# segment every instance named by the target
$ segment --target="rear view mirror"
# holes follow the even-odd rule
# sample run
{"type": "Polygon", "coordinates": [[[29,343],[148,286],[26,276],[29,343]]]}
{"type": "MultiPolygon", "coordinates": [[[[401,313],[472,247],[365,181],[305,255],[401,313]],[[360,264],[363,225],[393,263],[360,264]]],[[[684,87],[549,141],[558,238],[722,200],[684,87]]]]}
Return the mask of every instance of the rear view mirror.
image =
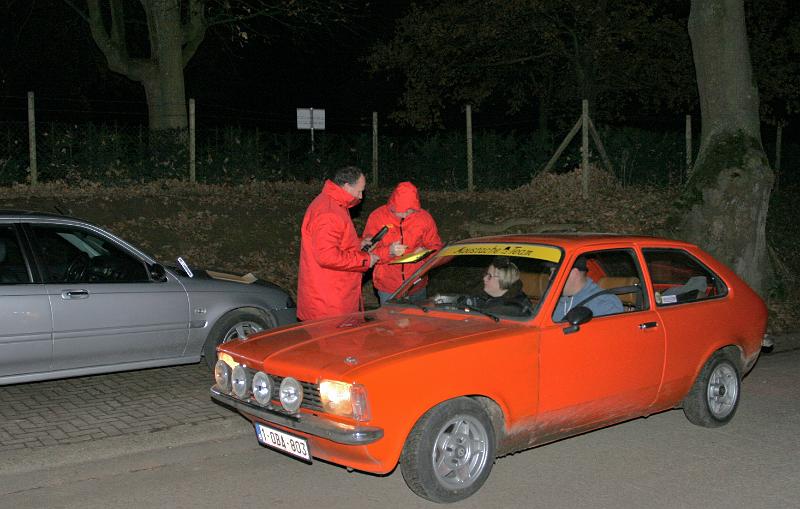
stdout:
{"type": "Polygon", "coordinates": [[[594,313],[588,307],[582,306],[577,306],[569,311],[563,319],[571,324],[563,329],[563,334],[570,334],[579,330],[581,324],[585,323],[592,319],[594,313]]]}

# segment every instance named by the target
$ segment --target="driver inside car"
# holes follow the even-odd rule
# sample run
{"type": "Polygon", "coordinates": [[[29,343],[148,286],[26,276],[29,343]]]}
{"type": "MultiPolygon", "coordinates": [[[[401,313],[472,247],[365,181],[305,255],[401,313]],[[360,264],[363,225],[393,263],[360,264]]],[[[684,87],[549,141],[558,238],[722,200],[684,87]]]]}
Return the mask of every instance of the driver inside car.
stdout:
{"type": "Polygon", "coordinates": [[[479,295],[466,297],[464,303],[470,306],[494,313],[521,316],[530,314],[530,302],[527,296],[523,291],[518,268],[508,257],[498,256],[493,259],[483,276],[483,288],[479,295]]]}
{"type": "Polygon", "coordinates": [[[590,309],[594,317],[620,313],[624,310],[621,300],[616,295],[604,292],[588,275],[587,259],[580,255],[570,271],[561,296],[558,301],[553,316],[553,322],[562,321],[567,313],[573,308],[579,306],[584,306],[590,309]]]}

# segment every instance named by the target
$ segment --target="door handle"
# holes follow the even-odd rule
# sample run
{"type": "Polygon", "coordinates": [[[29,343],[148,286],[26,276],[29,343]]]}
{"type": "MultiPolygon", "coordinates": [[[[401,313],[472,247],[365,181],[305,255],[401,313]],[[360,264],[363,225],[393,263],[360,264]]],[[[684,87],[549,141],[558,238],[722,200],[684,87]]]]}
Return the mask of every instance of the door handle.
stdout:
{"type": "Polygon", "coordinates": [[[657,327],[658,323],[654,321],[652,322],[647,322],[639,324],[640,331],[641,330],[643,330],[651,328],[657,327]]]}
{"type": "Polygon", "coordinates": [[[65,300],[78,299],[85,299],[89,297],[89,291],[84,289],[69,289],[61,291],[61,298],[65,300]]]}

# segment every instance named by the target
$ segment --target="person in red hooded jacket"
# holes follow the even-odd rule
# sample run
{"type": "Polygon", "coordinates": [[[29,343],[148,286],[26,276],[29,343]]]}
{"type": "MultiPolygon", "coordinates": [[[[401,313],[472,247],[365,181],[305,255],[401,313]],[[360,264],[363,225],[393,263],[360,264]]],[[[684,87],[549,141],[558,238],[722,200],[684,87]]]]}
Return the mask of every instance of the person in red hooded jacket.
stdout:
{"type": "Polygon", "coordinates": [[[378,257],[374,254],[360,250],[365,244],[358,236],[348,209],[356,205],[361,201],[366,183],[363,173],[356,167],[348,166],[338,171],[332,180],[326,180],[322,191],[307,208],[302,224],[297,296],[297,316],[299,320],[307,320],[350,313],[358,311],[361,303],[361,293],[362,275],[377,262],[378,257]]]}
{"type": "MultiPolygon", "coordinates": [[[[398,289],[402,282],[419,268],[423,262],[399,264],[388,264],[396,257],[429,249],[438,250],[443,246],[436,224],[431,214],[421,208],[417,188],[410,182],[401,182],[394,189],[387,203],[373,211],[368,218],[363,234],[363,238],[371,238],[384,226],[388,226],[388,231],[370,252],[378,255],[380,259],[373,270],[373,285],[377,291],[380,303],[384,303],[394,291],[398,289]]],[[[414,300],[420,300],[426,297],[426,280],[417,285],[410,298],[414,300]]]]}

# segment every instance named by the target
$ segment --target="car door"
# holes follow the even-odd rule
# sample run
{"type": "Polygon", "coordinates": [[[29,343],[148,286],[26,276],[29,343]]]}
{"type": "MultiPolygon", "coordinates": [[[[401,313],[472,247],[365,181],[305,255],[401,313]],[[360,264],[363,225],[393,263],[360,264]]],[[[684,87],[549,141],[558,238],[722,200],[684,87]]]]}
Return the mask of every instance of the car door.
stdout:
{"type": "Polygon", "coordinates": [[[188,337],[189,303],[184,287],[170,274],[162,281],[151,280],[146,262],[108,234],[87,225],[48,223],[30,224],[31,233],[46,283],[46,290],[51,302],[53,321],[53,369],[68,369],[112,365],[173,358],[182,356],[188,337]]]}
{"type": "Polygon", "coordinates": [[[18,228],[15,224],[0,224],[0,325],[0,378],[9,376],[30,374],[49,370],[52,359],[52,326],[50,305],[45,286],[39,281],[35,281],[29,257],[26,253],[18,228]]]}
{"type": "MultiPolygon", "coordinates": [[[[630,279],[643,287],[637,305],[625,307],[623,312],[595,317],[580,326],[576,332],[565,334],[566,323],[553,323],[552,319],[546,320],[542,331],[540,347],[540,418],[545,432],[554,434],[639,415],[655,402],[662,379],[665,350],[665,335],[645,290],[639,258],[633,249],[584,252],[589,259],[589,266],[605,267],[607,276],[630,279]]],[[[569,271],[559,276],[558,296],[562,293],[569,271]]],[[[551,300],[550,308],[544,311],[552,317],[554,307],[551,300]]],[[[572,268],[574,258],[566,267],[572,268]]]]}

